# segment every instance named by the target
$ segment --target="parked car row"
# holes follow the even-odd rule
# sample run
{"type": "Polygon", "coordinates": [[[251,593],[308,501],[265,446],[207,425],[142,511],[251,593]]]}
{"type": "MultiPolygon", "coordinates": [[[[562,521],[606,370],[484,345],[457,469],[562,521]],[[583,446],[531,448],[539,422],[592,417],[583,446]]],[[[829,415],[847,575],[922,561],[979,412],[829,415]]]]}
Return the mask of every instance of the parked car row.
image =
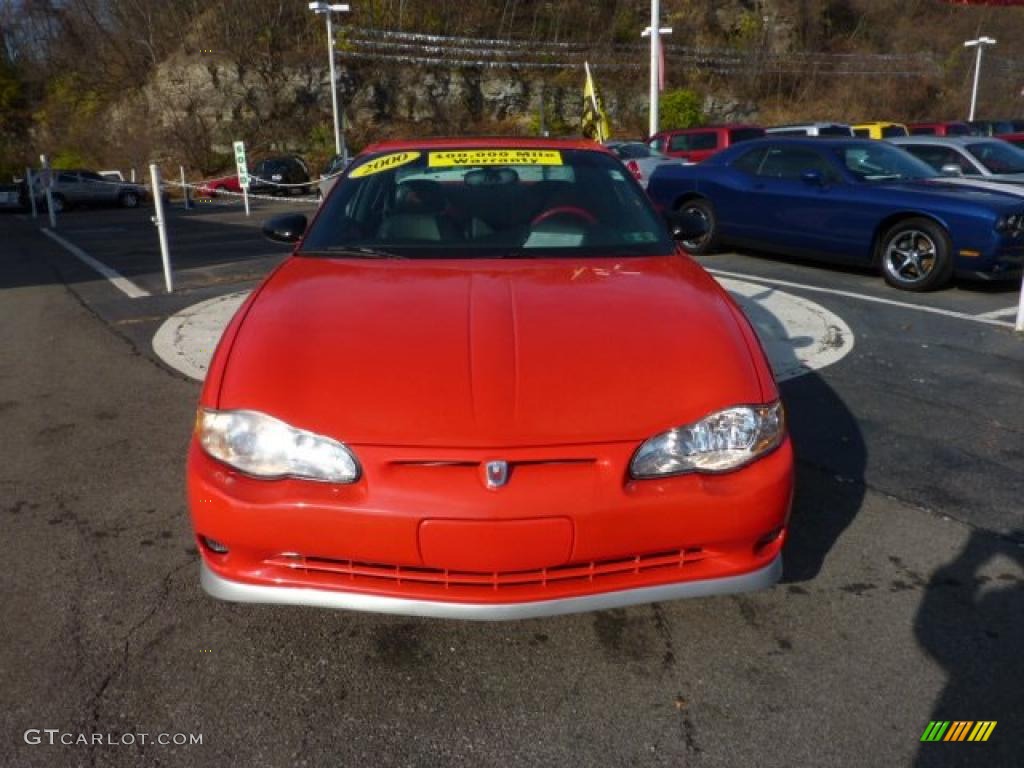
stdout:
{"type": "Polygon", "coordinates": [[[661,131],[649,137],[646,143],[653,149],[667,156],[694,162],[700,162],[720,151],[740,142],[766,136],[841,137],[858,137],[878,140],[917,135],[956,136],[996,136],[1024,144],[1024,120],[980,121],[962,122],[952,121],[903,123],[880,121],[851,124],[836,122],[812,122],[765,127],[747,124],[727,124],[661,131]]]}
{"type": "Polygon", "coordinates": [[[735,144],[697,165],[658,168],[649,184],[648,193],[659,209],[696,215],[706,221],[706,234],[684,243],[692,253],[709,253],[724,244],[880,269],[886,281],[901,290],[922,291],[939,288],[955,274],[987,279],[1020,276],[1024,259],[1024,151],[996,138],[906,136],[884,141],[851,138],[769,138],[735,144]]]}
{"type": "MultiPolygon", "coordinates": [[[[249,172],[250,180],[248,191],[253,194],[283,196],[295,194],[306,195],[311,194],[313,186],[307,165],[303,159],[295,155],[279,155],[265,158],[257,162],[249,172]]],[[[205,181],[197,190],[199,197],[214,197],[220,192],[240,194],[242,190],[236,174],[231,174],[205,181]]]]}

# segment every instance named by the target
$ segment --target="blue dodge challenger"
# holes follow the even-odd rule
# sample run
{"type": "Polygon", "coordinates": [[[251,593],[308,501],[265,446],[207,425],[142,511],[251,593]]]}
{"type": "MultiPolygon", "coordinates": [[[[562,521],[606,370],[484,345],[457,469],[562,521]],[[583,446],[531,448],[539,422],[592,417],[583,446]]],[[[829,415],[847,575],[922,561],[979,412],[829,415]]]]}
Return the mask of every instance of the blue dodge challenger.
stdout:
{"type": "Polygon", "coordinates": [[[911,291],[928,291],[944,285],[953,274],[985,278],[1019,277],[1024,263],[1024,199],[1020,195],[950,185],[929,166],[888,143],[868,140],[779,138],[749,141],[733,146],[694,166],[662,166],[652,176],[647,192],[660,209],[688,212],[705,220],[707,230],[702,237],[683,243],[693,254],[710,253],[723,243],[847,264],[875,265],[892,286],[911,291]]]}

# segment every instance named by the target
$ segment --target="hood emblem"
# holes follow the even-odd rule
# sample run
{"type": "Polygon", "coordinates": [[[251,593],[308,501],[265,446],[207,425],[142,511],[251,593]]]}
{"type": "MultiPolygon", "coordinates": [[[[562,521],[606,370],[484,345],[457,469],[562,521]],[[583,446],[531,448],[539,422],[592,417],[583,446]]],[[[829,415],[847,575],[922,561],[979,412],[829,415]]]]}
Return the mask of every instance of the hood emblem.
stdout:
{"type": "Polygon", "coordinates": [[[502,487],[507,484],[509,477],[509,467],[507,462],[503,460],[488,461],[484,466],[484,476],[485,484],[488,489],[496,489],[502,487]]]}

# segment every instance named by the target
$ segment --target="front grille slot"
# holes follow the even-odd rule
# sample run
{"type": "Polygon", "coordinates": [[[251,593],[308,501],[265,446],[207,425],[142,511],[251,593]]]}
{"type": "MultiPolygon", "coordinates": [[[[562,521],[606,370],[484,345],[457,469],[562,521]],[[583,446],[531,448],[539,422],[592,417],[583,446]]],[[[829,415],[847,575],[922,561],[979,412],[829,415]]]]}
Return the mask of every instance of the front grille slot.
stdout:
{"type": "Polygon", "coordinates": [[[605,578],[663,571],[679,570],[705,559],[710,554],[702,548],[687,548],[611,560],[591,561],[541,569],[513,572],[471,572],[304,556],[292,553],[284,554],[267,559],[264,564],[314,574],[331,575],[352,583],[374,581],[399,585],[403,583],[429,585],[449,590],[485,588],[495,590],[511,587],[541,587],[579,582],[595,582],[605,578]]]}

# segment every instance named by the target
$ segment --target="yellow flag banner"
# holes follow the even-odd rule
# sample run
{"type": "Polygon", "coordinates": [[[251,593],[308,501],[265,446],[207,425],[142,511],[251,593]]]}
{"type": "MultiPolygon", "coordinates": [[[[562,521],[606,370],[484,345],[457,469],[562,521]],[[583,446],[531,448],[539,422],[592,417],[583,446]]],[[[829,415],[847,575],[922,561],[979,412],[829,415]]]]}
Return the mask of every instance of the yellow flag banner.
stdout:
{"type": "Polygon", "coordinates": [[[598,94],[589,68],[589,64],[585,62],[586,78],[583,97],[583,107],[581,125],[581,131],[583,135],[596,141],[602,142],[610,139],[610,130],[609,123],[598,94]]]}

